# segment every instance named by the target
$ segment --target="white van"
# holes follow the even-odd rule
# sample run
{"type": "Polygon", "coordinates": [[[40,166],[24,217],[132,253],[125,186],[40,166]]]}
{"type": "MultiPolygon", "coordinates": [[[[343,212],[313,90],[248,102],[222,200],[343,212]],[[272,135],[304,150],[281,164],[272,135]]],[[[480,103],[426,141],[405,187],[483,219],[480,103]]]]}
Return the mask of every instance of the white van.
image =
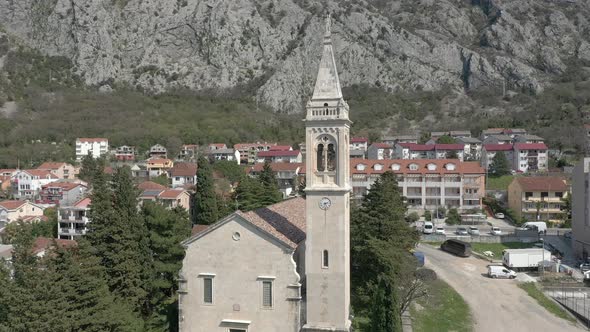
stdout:
{"type": "Polygon", "coordinates": [[[512,279],[516,278],[517,275],[515,271],[510,270],[503,266],[499,265],[488,265],[488,276],[491,278],[508,278],[512,279]]]}
{"type": "Polygon", "coordinates": [[[546,222],[525,222],[522,226],[523,228],[528,229],[532,229],[536,228],[540,235],[541,234],[546,234],[547,230],[547,227],[546,222]]]}
{"type": "Polygon", "coordinates": [[[426,222],[424,223],[423,232],[425,234],[432,234],[434,231],[434,226],[432,222],[426,222]]]}

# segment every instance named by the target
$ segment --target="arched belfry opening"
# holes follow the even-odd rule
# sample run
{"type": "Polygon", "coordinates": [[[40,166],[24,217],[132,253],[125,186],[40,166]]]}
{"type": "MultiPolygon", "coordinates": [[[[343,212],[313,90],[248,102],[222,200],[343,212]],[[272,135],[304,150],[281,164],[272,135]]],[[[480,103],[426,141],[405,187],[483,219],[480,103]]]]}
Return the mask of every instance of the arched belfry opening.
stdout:
{"type": "Polygon", "coordinates": [[[321,172],[332,172],[336,171],[337,161],[336,144],[336,140],[332,137],[328,135],[323,135],[319,137],[318,142],[316,148],[316,171],[321,172]]]}

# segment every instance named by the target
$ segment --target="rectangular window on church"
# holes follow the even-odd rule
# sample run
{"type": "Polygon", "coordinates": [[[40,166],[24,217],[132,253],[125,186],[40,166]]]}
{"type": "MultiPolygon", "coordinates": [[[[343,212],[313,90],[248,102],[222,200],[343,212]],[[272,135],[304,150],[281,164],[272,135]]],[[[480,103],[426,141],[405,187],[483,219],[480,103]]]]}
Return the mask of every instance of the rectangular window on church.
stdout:
{"type": "Polygon", "coordinates": [[[205,277],[204,279],[203,277],[204,287],[204,303],[207,304],[213,304],[213,278],[209,277],[205,277]]]}
{"type": "Polygon", "coordinates": [[[272,281],[268,280],[262,282],[262,303],[263,307],[268,309],[273,307],[272,281]]]}

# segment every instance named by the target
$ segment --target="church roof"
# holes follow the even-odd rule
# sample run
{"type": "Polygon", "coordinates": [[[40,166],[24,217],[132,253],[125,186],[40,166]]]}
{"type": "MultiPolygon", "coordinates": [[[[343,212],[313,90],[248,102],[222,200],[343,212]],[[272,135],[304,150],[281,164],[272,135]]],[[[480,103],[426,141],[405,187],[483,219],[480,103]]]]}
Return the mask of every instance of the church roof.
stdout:
{"type": "Polygon", "coordinates": [[[238,211],[210,226],[207,229],[195,234],[190,238],[182,243],[185,246],[232,220],[237,216],[241,219],[251,224],[263,232],[279,241],[285,246],[293,250],[297,248],[298,244],[304,240],[306,236],[305,207],[305,199],[299,197],[297,198],[288,199],[272,205],[247,212],[238,211]]]}
{"type": "Polygon", "coordinates": [[[329,16],[326,22],[326,29],[323,44],[323,51],[312,99],[313,100],[342,99],[342,94],[332,46],[331,33],[331,21],[329,16]]]}

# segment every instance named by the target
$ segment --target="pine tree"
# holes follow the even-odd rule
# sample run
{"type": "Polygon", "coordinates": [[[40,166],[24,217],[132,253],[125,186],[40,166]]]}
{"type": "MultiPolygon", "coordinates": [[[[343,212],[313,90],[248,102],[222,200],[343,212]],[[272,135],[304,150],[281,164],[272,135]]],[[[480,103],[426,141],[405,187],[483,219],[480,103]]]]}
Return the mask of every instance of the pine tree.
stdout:
{"type": "Polygon", "coordinates": [[[504,153],[500,151],[496,153],[492,159],[492,163],[489,167],[489,173],[495,176],[500,176],[507,175],[511,174],[511,169],[510,164],[504,153]]]}
{"type": "Polygon", "coordinates": [[[244,177],[237,187],[234,193],[234,198],[237,203],[236,209],[243,211],[250,211],[264,206],[263,200],[264,192],[264,188],[262,184],[258,179],[249,177],[244,177]]]}
{"type": "Polygon", "coordinates": [[[360,207],[353,209],[351,216],[351,277],[353,306],[358,313],[363,313],[369,318],[382,320],[382,322],[372,321],[373,330],[380,331],[397,331],[401,317],[400,298],[404,285],[400,271],[404,270],[400,264],[406,264],[407,260],[402,258],[411,255],[408,250],[413,249],[419,238],[419,234],[411,229],[405,221],[406,207],[395,175],[391,172],[386,172],[372,185],[371,189],[365,196],[360,207]],[[380,303],[381,307],[373,307],[376,302],[380,303]]]}
{"type": "Polygon", "coordinates": [[[261,202],[262,206],[267,206],[282,201],[282,195],[279,189],[277,180],[276,175],[268,161],[266,161],[261,172],[258,177],[259,180],[262,184],[263,190],[261,198],[261,202]]]}
{"type": "Polygon", "coordinates": [[[180,209],[169,210],[159,204],[147,202],[142,209],[142,214],[149,232],[149,245],[154,258],[154,267],[150,298],[150,308],[152,313],[149,322],[151,328],[157,330],[175,330],[174,321],[169,320],[175,310],[177,283],[177,278],[184,256],[184,249],[179,243],[190,236],[191,228],[189,217],[184,210],[180,209]]]}
{"type": "Polygon", "coordinates": [[[137,191],[132,181],[129,167],[118,169],[109,186],[107,178],[103,172],[97,172],[93,180],[94,184],[89,216],[92,221],[89,225],[87,238],[101,261],[101,265],[105,268],[109,288],[119,300],[129,304],[138,312],[144,310],[147,299],[149,280],[151,273],[149,248],[147,242],[147,230],[137,211],[137,191]]]}
{"type": "Polygon", "coordinates": [[[207,225],[216,222],[218,219],[218,212],[217,199],[214,186],[211,167],[209,161],[201,155],[198,160],[197,167],[198,165],[197,178],[197,186],[194,200],[195,212],[194,221],[198,224],[203,224],[207,225]]]}
{"type": "Polygon", "coordinates": [[[84,156],[81,162],[81,166],[80,171],[78,175],[78,178],[87,182],[91,182],[97,170],[98,163],[97,162],[92,156],[89,152],[86,156],[84,156]]]}

